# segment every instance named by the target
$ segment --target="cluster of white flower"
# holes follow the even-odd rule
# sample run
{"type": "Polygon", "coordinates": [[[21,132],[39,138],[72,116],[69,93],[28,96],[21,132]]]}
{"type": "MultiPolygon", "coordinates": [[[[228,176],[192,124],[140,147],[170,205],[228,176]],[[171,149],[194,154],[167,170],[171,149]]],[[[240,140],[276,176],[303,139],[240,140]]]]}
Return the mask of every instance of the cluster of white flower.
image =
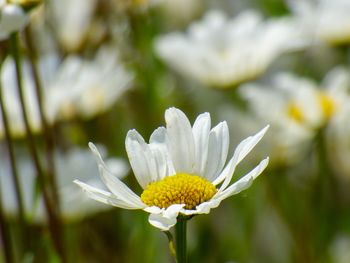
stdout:
{"type": "MultiPolygon", "coordinates": [[[[45,114],[50,122],[53,123],[59,120],[68,120],[77,117],[87,119],[104,112],[112,106],[115,102],[130,86],[133,76],[123,66],[118,59],[118,55],[115,51],[108,47],[102,47],[98,52],[95,58],[91,60],[83,59],[80,57],[72,55],[67,57],[61,62],[56,54],[48,55],[40,60],[39,67],[39,73],[43,77],[42,82],[44,88],[43,93],[45,114]]],[[[16,88],[16,78],[15,67],[13,59],[7,58],[2,66],[1,77],[4,89],[4,102],[6,106],[8,115],[11,120],[10,127],[13,136],[20,137],[25,136],[25,127],[21,112],[21,108],[16,88]]],[[[40,132],[42,128],[38,106],[38,102],[35,93],[35,84],[31,74],[28,62],[25,61],[23,81],[25,89],[26,105],[29,117],[30,126],[34,132],[40,132]]],[[[4,132],[0,115],[0,140],[3,136],[4,132]]]]}
{"type": "Polygon", "coordinates": [[[274,128],[270,133],[271,142],[274,146],[274,153],[285,161],[292,162],[299,160],[304,155],[300,153],[307,148],[306,146],[312,142],[312,139],[319,130],[324,127],[331,129],[337,126],[336,121],[347,112],[350,102],[350,75],[347,69],[338,67],[330,71],[325,77],[323,82],[319,85],[307,78],[301,78],[289,73],[284,72],[275,74],[267,84],[251,83],[242,85],[239,90],[243,98],[247,100],[250,108],[258,119],[258,122],[268,121],[274,128]]]}
{"type": "Polygon", "coordinates": [[[302,37],[301,30],[295,27],[295,23],[293,19],[289,17],[287,18],[264,20],[260,14],[254,11],[247,11],[243,12],[233,19],[229,19],[221,11],[209,11],[201,21],[195,23],[190,26],[187,33],[172,33],[158,38],[155,43],[155,48],[158,55],[173,68],[187,76],[191,77],[206,85],[214,87],[231,87],[245,81],[253,79],[264,73],[270,64],[282,53],[298,49],[306,45],[302,37]]]}
{"type": "MultiPolygon", "coordinates": [[[[165,111],[165,127],[159,127],[152,133],[148,142],[135,130],[130,130],[125,139],[126,152],[134,175],[142,189],[140,194],[130,189],[121,179],[130,171],[122,159],[102,160],[106,155],[104,148],[89,144],[92,153],[77,148],[75,138],[64,138],[61,147],[53,148],[58,184],[58,193],[62,206],[62,214],[65,219],[77,218],[108,208],[99,203],[126,209],[142,210],[149,213],[149,223],[162,231],[168,231],[180,220],[186,220],[195,215],[208,213],[225,199],[248,188],[267,166],[270,158],[272,163],[286,167],[296,164],[310,153],[318,135],[322,134],[335,171],[346,175],[350,174],[350,70],[337,61],[317,77],[325,75],[321,82],[312,79],[313,74],[303,77],[295,72],[309,73],[306,69],[295,70],[295,65],[307,57],[308,52],[318,45],[337,51],[345,58],[343,46],[350,43],[350,0],[288,0],[289,15],[267,18],[255,10],[235,10],[236,15],[231,17],[218,9],[201,9],[200,1],[152,0],[103,1],[91,0],[52,0],[32,15],[21,3],[0,0],[0,41],[18,40],[22,57],[16,61],[8,48],[13,43],[7,42],[1,55],[0,88],[9,123],[4,123],[0,113],[0,142],[7,140],[4,125],[8,125],[17,155],[20,185],[24,193],[25,215],[39,222],[43,221],[45,209],[41,197],[35,198],[36,172],[27,155],[23,154],[20,140],[27,135],[22,109],[25,106],[31,131],[39,136],[44,127],[38,102],[42,97],[43,113],[50,127],[70,127],[71,120],[78,120],[82,133],[94,133],[95,123],[92,119],[102,114],[101,124],[112,115],[103,115],[113,108],[134,82],[136,86],[156,85],[135,91],[135,99],[123,113],[129,114],[137,103],[136,115],[142,111],[144,105],[151,105],[146,114],[137,117],[151,123],[147,118],[172,100],[164,100],[159,87],[168,80],[171,87],[184,80],[165,72],[157,61],[157,57],[179,74],[204,86],[217,89],[203,89],[201,94],[209,105],[215,104],[214,114],[220,115],[220,108],[226,108],[230,125],[223,121],[212,128],[210,113],[200,114],[192,124],[183,111],[173,107],[165,111]],[[231,184],[236,168],[265,135],[270,124],[270,131],[255,155],[256,167],[231,184]],[[235,129],[234,137],[243,130],[261,131],[241,141],[229,159],[230,128],[235,129]],[[147,11],[164,13],[154,18],[157,22],[167,16],[178,16],[160,26],[153,21],[144,21],[147,11]],[[21,66],[25,105],[20,102],[18,91],[18,72],[15,66],[21,66]],[[189,23],[185,31],[163,32],[170,26],[189,23]],[[15,39],[16,34],[29,25],[26,37],[15,39]],[[36,50],[31,54],[30,36],[34,37],[36,50]],[[202,11],[204,15],[200,20],[190,23],[202,11]],[[212,103],[212,93],[220,99],[219,103],[212,103]],[[133,70],[128,69],[123,61],[128,59],[133,70]],[[36,62],[39,80],[32,71],[36,62]],[[113,25],[119,19],[127,25],[113,25]],[[100,203],[90,202],[86,197],[94,199],[100,203]],[[149,8],[156,5],[161,8],[153,10],[149,8]],[[95,178],[99,172],[101,180],[95,178]],[[84,191],[77,191],[77,185],[84,191]],[[38,95],[40,85],[42,94],[38,95]]],[[[10,158],[0,158],[0,192],[4,200],[4,211],[11,215],[17,216],[16,196],[12,186],[10,158]]],[[[117,137],[101,136],[103,143],[111,141],[117,144],[117,137]]],[[[129,123],[135,120],[129,116],[123,116],[129,123]]],[[[38,152],[40,161],[47,157],[38,152]]],[[[0,144],[0,153],[6,149],[0,144]]],[[[197,103],[197,97],[190,101],[197,103]]],[[[192,113],[197,112],[195,104],[192,113]]]]}
{"type": "MultiPolygon", "coordinates": [[[[104,188],[103,183],[96,177],[97,169],[90,151],[78,148],[74,148],[64,152],[55,151],[55,161],[57,172],[57,183],[63,218],[70,221],[99,212],[108,208],[97,203],[93,203],[81,192],[76,190],[76,188],[72,181],[77,178],[85,181],[94,186],[104,188]]],[[[26,216],[37,223],[45,221],[45,215],[43,201],[41,196],[35,193],[37,184],[35,170],[29,156],[24,154],[22,149],[16,149],[22,154],[18,154],[19,172],[20,186],[22,190],[26,216]]],[[[0,147],[1,156],[5,156],[0,161],[0,190],[3,198],[4,210],[9,216],[16,217],[18,214],[15,192],[12,181],[10,161],[5,153],[6,151],[5,147],[0,147]]],[[[115,158],[108,158],[105,163],[112,172],[120,179],[127,175],[129,168],[124,160],[115,158]]],[[[107,156],[104,147],[100,146],[103,156],[107,156]]]]}
{"type": "Polygon", "coordinates": [[[346,0],[329,1],[325,0],[320,0],[313,3],[307,0],[290,1],[290,8],[293,12],[290,16],[272,19],[265,19],[255,11],[243,11],[233,18],[229,18],[221,11],[209,11],[201,20],[190,25],[186,33],[174,32],[158,37],[155,42],[155,48],[157,55],[172,68],[184,75],[194,79],[209,87],[227,88],[256,78],[262,75],[275,60],[283,53],[303,49],[321,41],[331,44],[345,44],[350,42],[350,18],[348,14],[350,9],[350,2],[346,0]]]}
{"type": "Polygon", "coordinates": [[[315,41],[323,41],[332,45],[345,44],[350,43],[350,19],[349,15],[350,6],[350,2],[346,0],[319,0],[315,1],[305,0],[297,0],[299,1],[290,0],[288,2],[293,13],[298,20],[306,35],[315,41]]]}

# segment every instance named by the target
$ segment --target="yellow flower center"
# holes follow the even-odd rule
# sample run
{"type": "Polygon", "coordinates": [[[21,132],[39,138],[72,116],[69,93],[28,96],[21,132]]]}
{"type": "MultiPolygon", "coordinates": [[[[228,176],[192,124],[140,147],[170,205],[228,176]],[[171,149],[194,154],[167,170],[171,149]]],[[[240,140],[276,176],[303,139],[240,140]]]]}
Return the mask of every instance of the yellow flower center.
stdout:
{"type": "Polygon", "coordinates": [[[162,208],[166,208],[174,204],[185,204],[185,209],[193,209],[198,205],[202,203],[211,199],[217,191],[216,187],[212,183],[205,179],[201,177],[196,175],[192,175],[184,173],[179,173],[172,176],[168,176],[159,181],[150,183],[145,189],[141,195],[141,199],[146,205],[151,206],[156,206],[162,208]]]}
{"type": "Polygon", "coordinates": [[[336,108],[336,107],[335,103],[333,99],[322,92],[321,91],[318,95],[318,99],[321,109],[323,113],[323,116],[327,119],[331,118],[335,112],[336,108]]]}
{"type": "Polygon", "coordinates": [[[299,106],[295,103],[291,103],[288,108],[288,116],[295,121],[299,123],[302,123],[304,120],[304,115],[302,111],[299,106]]]}

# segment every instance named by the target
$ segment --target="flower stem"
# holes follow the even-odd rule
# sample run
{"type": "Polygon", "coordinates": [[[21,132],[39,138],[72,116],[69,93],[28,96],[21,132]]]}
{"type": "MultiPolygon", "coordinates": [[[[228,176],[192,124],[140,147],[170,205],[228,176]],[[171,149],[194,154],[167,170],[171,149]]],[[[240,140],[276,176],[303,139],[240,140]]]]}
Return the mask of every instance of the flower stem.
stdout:
{"type": "Polygon", "coordinates": [[[63,246],[62,228],[62,224],[59,213],[55,204],[53,194],[47,186],[47,177],[45,173],[41,164],[37,150],[35,145],[33,133],[30,126],[28,113],[27,112],[24,94],[24,89],[22,81],[21,55],[21,51],[19,46],[18,33],[13,33],[10,37],[11,52],[13,57],[15,61],[18,93],[20,100],[21,105],[21,109],[25,127],[27,139],[28,147],[37,173],[38,179],[43,196],[45,206],[48,218],[49,228],[51,235],[53,241],[57,252],[61,259],[61,262],[66,262],[65,252],[63,246]]]}
{"type": "MultiPolygon", "coordinates": [[[[19,222],[21,230],[22,245],[25,247],[28,245],[27,234],[27,227],[22,193],[16,161],[14,148],[13,141],[10,129],[10,125],[8,117],[7,110],[5,103],[5,100],[3,95],[4,93],[1,81],[0,82],[0,115],[2,118],[4,129],[4,135],[8,153],[9,157],[12,179],[14,186],[19,218],[19,222]]],[[[0,67],[1,70],[1,64],[0,67]]]]}
{"type": "Polygon", "coordinates": [[[170,253],[172,257],[176,260],[176,251],[174,245],[174,240],[172,235],[170,231],[166,231],[164,232],[168,239],[168,244],[170,253]]]}
{"type": "Polygon", "coordinates": [[[179,219],[175,227],[176,235],[176,247],[177,263],[187,263],[187,240],[186,233],[187,220],[183,220],[179,219]]]}
{"type": "Polygon", "coordinates": [[[334,218],[339,218],[339,197],[337,197],[337,182],[329,162],[329,158],[327,154],[326,135],[326,127],[325,127],[319,131],[315,139],[316,144],[318,168],[318,177],[314,189],[315,210],[315,218],[317,218],[318,228],[319,229],[317,238],[315,240],[317,249],[320,251],[324,251],[324,244],[327,244],[338,227],[338,220],[334,220],[334,218]],[[332,224],[328,223],[332,221],[332,224]]]}
{"type": "Polygon", "coordinates": [[[29,24],[24,31],[25,40],[28,52],[27,51],[31,72],[34,80],[35,86],[36,95],[38,103],[41,122],[43,129],[43,133],[45,141],[45,145],[46,155],[48,167],[47,171],[48,173],[48,178],[51,184],[51,190],[53,193],[54,200],[58,211],[60,212],[60,201],[58,195],[57,177],[55,172],[54,153],[54,140],[53,136],[52,129],[46,116],[44,108],[43,88],[37,65],[37,52],[34,45],[31,33],[31,28],[29,24]]]}

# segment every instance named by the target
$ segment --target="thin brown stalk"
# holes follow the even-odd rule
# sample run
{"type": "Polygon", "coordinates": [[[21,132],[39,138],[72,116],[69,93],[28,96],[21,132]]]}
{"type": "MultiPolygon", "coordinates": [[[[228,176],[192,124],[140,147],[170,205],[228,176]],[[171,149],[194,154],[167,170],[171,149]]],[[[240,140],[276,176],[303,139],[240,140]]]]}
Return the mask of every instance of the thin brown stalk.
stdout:
{"type": "Polygon", "coordinates": [[[27,247],[27,237],[26,233],[27,227],[25,216],[25,211],[19,177],[14,150],[12,135],[11,135],[6,106],[4,101],[3,94],[3,88],[0,80],[0,107],[1,115],[3,123],[5,140],[8,152],[10,164],[12,179],[14,186],[17,205],[18,211],[19,221],[21,232],[22,243],[23,247],[27,247]]]}
{"type": "Polygon", "coordinates": [[[60,211],[60,201],[58,195],[57,177],[55,172],[54,153],[54,141],[52,129],[51,125],[49,123],[45,114],[43,98],[43,88],[41,79],[38,71],[37,62],[37,54],[32,38],[30,24],[24,31],[25,40],[28,52],[27,52],[30,64],[31,73],[33,77],[35,84],[35,90],[39,108],[41,123],[43,127],[43,133],[45,141],[45,147],[47,162],[47,168],[48,178],[50,182],[53,194],[55,199],[55,203],[58,211],[60,211]]]}
{"type": "Polygon", "coordinates": [[[25,126],[28,147],[37,173],[38,179],[41,189],[48,218],[49,228],[51,235],[53,241],[57,252],[60,257],[62,262],[66,261],[65,253],[63,245],[62,232],[62,225],[54,200],[52,193],[49,192],[50,188],[47,187],[47,179],[43,169],[40,162],[38,153],[35,145],[34,138],[29,122],[29,120],[25,105],[24,88],[22,83],[21,54],[19,46],[19,41],[17,33],[13,33],[10,38],[11,52],[15,61],[16,68],[17,84],[18,91],[21,104],[21,109],[25,126]]]}

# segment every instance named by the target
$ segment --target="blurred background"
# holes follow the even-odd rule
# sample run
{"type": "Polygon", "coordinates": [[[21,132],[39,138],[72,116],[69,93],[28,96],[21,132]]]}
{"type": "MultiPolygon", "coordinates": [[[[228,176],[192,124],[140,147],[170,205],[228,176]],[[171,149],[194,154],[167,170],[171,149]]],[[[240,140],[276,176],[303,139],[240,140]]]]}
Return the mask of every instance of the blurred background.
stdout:
{"type": "Polygon", "coordinates": [[[188,224],[188,246],[189,262],[300,262],[341,263],[350,262],[350,44],[350,0],[46,0],[0,1],[0,114],[0,262],[174,262],[169,253],[166,235],[150,225],[144,212],[119,209],[88,199],[72,181],[78,179],[100,188],[104,187],[99,178],[97,166],[87,144],[96,143],[111,170],[139,194],[141,190],[130,170],[124,144],[127,131],[135,128],[147,139],[156,127],[164,125],[164,110],[173,106],[182,109],[192,122],[201,112],[210,112],[214,124],[226,119],[230,128],[230,150],[231,154],[239,142],[270,123],[270,130],[259,144],[242,163],[234,176],[234,181],[254,167],[264,156],[270,156],[270,165],[248,190],[225,201],[208,215],[194,217],[188,224]]]}

